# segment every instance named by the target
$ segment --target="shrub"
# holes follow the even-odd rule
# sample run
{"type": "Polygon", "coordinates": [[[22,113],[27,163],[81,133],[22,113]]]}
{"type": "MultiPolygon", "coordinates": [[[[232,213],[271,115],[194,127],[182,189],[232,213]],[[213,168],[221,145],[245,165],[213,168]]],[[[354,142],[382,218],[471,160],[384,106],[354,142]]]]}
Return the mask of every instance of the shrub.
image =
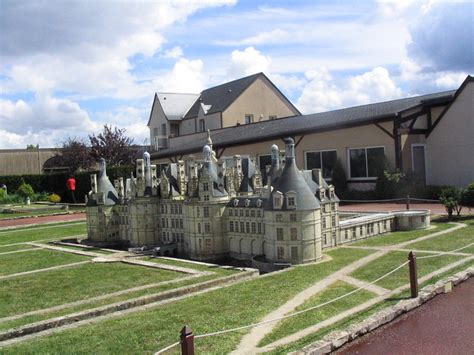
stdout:
{"type": "Polygon", "coordinates": [[[3,204],[14,204],[23,202],[23,198],[16,194],[7,194],[2,197],[0,197],[0,203],[3,204]]]}
{"type": "Polygon", "coordinates": [[[0,201],[1,201],[7,196],[7,192],[3,189],[0,188],[0,201]]]}
{"type": "Polygon", "coordinates": [[[474,207],[474,182],[470,184],[469,184],[466,190],[464,190],[462,197],[462,205],[468,207],[474,207]]]}
{"type": "Polygon", "coordinates": [[[31,185],[30,184],[26,184],[23,180],[23,182],[19,187],[16,192],[18,195],[25,199],[27,198],[31,198],[34,194],[34,191],[31,185]]]}
{"type": "Polygon", "coordinates": [[[461,201],[463,193],[463,190],[453,187],[444,189],[441,193],[440,200],[444,206],[448,214],[448,219],[452,220],[453,212],[455,212],[459,216],[462,208],[461,201]]]}
{"type": "Polygon", "coordinates": [[[59,203],[61,201],[61,197],[59,195],[52,193],[54,194],[49,195],[48,197],[48,201],[54,203],[59,203]]]}
{"type": "Polygon", "coordinates": [[[375,194],[378,199],[389,199],[394,198],[397,192],[397,188],[399,184],[402,179],[403,175],[399,170],[391,171],[384,170],[382,174],[378,177],[375,188],[375,194]]]}
{"type": "Polygon", "coordinates": [[[42,192],[43,193],[36,193],[31,197],[31,201],[33,202],[42,201],[48,201],[48,195],[50,194],[46,193],[42,192]]]}
{"type": "Polygon", "coordinates": [[[335,188],[336,195],[337,194],[343,194],[347,189],[347,178],[342,164],[340,160],[341,159],[338,159],[334,167],[332,174],[332,184],[335,188]]]}

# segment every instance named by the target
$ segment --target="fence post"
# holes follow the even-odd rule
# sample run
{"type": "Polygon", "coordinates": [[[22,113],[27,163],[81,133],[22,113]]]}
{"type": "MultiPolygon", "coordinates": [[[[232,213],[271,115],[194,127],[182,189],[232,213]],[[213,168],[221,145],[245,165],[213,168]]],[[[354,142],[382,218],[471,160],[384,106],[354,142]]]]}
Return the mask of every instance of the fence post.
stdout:
{"type": "Polygon", "coordinates": [[[418,283],[417,274],[416,257],[415,253],[411,251],[408,256],[409,264],[410,287],[411,291],[411,297],[415,299],[418,295],[418,283]]]}
{"type": "Polygon", "coordinates": [[[180,333],[181,347],[181,354],[184,355],[194,355],[194,336],[192,331],[190,327],[186,325],[182,329],[180,333]]]}
{"type": "Polygon", "coordinates": [[[410,197],[408,194],[406,197],[406,210],[410,210],[410,197]]]}

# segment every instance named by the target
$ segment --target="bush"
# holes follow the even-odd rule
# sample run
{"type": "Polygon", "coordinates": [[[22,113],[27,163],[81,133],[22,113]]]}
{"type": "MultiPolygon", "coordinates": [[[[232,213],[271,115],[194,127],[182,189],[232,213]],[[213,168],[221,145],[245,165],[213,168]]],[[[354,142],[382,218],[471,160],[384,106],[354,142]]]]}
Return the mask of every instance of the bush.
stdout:
{"type": "Polygon", "coordinates": [[[461,201],[463,194],[463,190],[453,187],[444,189],[441,193],[440,200],[444,206],[448,214],[448,219],[451,220],[454,212],[459,216],[462,209],[461,201]]]}
{"type": "Polygon", "coordinates": [[[470,207],[474,207],[474,182],[470,184],[469,184],[466,190],[465,189],[462,196],[462,200],[461,202],[463,206],[470,207]]]}
{"type": "Polygon", "coordinates": [[[42,192],[43,193],[36,193],[31,197],[31,201],[33,202],[44,201],[48,201],[48,195],[50,194],[46,193],[42,192]]]}
{"type": "Polygon", "coordinates": [[[54,203],[59,203],[61,201],[61,197],[59,195],[52,193],[54,194],[49,195],[48,197],[48,201],[54,203]]]}
{"type": "Polygon", "coordinates": [[[399,170],[391,171],[384,170],[382,174],[378,177],[375,188],[375,194],[378,199],[389,199],[394,198],[398,190],[399,184],[402,179],[403,175],[399,170]]]}
{"type": "Polygon", "coordinates": [[[331,182],[335,189],[336,194],[343,194],[347,189],[347,178],[341,161],[338,159],[333,169],[332,176],[332,180],[331,182]]]}
{"type": "Polygon", "coordinates": [[[23,202],[23,198],[20,196],[16,194],[7,194],[2,197],[0,197],[0,204],[15,204],[23,202]]]}
{"type": "Polygon", "coordinates": [[[27,198],[31,198],[34,194],[34,191],[31,185],[30,184],[26,184],[23,180],[23,182],[19,187],[16,192],[18,195],[25,199],[27,198]]]}
{"type": "Polygon", "coordinates": [[[3,189],[0,188],[0,201],[1,201],[7,196],[7,192],[3,189]]]}

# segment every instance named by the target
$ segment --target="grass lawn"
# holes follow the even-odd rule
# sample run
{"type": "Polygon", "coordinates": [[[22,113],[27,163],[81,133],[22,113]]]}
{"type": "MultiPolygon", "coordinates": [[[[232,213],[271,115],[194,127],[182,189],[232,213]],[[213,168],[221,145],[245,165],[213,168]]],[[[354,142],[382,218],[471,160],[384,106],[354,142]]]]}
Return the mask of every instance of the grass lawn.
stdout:
{"type": "Polygon", "coordinates": [[[194,269],[200,271],[206,271],[213,272],[221,274],[227,274],[236,272],[241,271],[236,268],[225,268],[227,269],[222,268],[217,265],[203,265],[195,263],[191,263],[177,259],[165,259],[159,258],[148,257],[141,259],[143,260],[160,264],[175,266],[186,268],[194,269]]]}
{"type": "Polygon", "coordinates": [[[184,275],[180,273],[119,263],[91,263],[65,269],[61,269],[30,275],[21,276],[5,280],[0,283],[0,317],[5,317],[10,315],[22,313],[38,309],[47,308],[87,298],[138,286],[173,279],[184,275]]]}
{"type": "MultiPolygon", "coordinates": [[[[273,342],[332,317],[346,310],[354,307],[374,297],[374,293],[365,290],[361,290],[351,295],[322,307],[282,321],[275,327],[273,331],[262,340],[259,346],[263,346],[273,342]]],[[[356,287],[340,281],[338,281],[322,291],[316,294],[305,302],[300,306],[296,308],[296,311],[306,309],[331,300],[356,289],[356,287]]]]}
{"type": "MultiPolygon", "coordinates": [[[[64,331],[10,347],[1,350],[5,353],[46,352],[53,353],[62,353],[66,349],[79,353],[125,353],[154,352],[176,341],[180,330],[184,324],[188,324],[198,334],[245,325],[260,320],[264,315],[280,306],[297,293],[348,264],[370,254],[372,251],[338,249],[327,252],[334,260],[316,264],[296,267],[284,272],[278,273],[241,283],[150,310],[135,313],[130,315],[64,331]]],[[[196,340],[197,352],[220,354],[229,352],[236,346],[244,332],[236,332],[223,336],[196,340]]]]}
{"type": "Polygon", "coordinates": [[[213,272],[213,274],[194,278],[170,284],[161,285],[143,290],[131,292],[121,295],[107,297],[106,299],[92,301],[81,305],[71,306],[61,310],[47,312],[47,313],[32,315],[13,320],[2,322],[0,319],[0,331],[2,331],[35,322],[65,315],[85,310],[131,299],[143,296],[154,294],[161,292],[207,281],[218,278],[229,276],[240,271],[235,270],[219,269],[213,268],[207,270],[213,272]]]}
{"type": "MultiPolygon", "coordinates": [[[[286,354],[290,352],[296,351],[318,340],[320,340],[325,336],[333,331],[346,329],[349,326],[359,322],[388,307],[392,306],[402,299],[410,297],[410,291],[406,290],[369,308],[354,315],[338,322],[332,325],[292,343],[288,344],[268,353],[273,355],[280,354],[286,354]]],[[[430,284],[434,284],[439,280],[443,279],[458,272],[465,270],[469,267],[474,265],[474,260],[452,269],[435,277],[430,280],[420,284],[420,289],[430,284]]]]}
{"type": "Polygon", "coordinates": [[[100,254],[105,254],[109,255],[114,253],[113,251],[105,250],[99,248],[93,247],[86,247],[79,245],[76,246],[59,244],[52,243],[48,243],[49,245],[66,249],[95,253],[100,254]]]}
{"type": "MultiPolygon", "coordinates": [[[[410,245],[410,248],[422,250],[450,251],[457,249],[474,242],[474,217],[469,217],[458,221],[467,224],[467,227],[459,229],[451,233],[437,237],[427,240],[418,242],[410,245]]],[[[474,253],[474,245],[467,248],[459,251],[465,253],[474,253]]]]}
{"type": "Polygon", "coordinates": [[[432,222],[432,226],[436,228],[430,228],[421,230],[409,231],[399,231],[391,233],[385,234],[360,241],[352,244],[358,246],[378,246],[393,245],[405,242],[412,240],[437,232],[447,229],[454,226],[453,224],[438,222],[432,222]]]}
{"type": "Polygon", "coordinates": [[[0,246],[9,244],[26,242],[44,240],[52,240],[65,237],[85,234],[87,230],[85,222],[81,222],[79,223],[73,223],[66,225],[51,225],[17,229],[0,231],[0,246]]]}
{"type": "Polygon", "coordinates": [[[0,245],[0,254],[3,253],[14,251],[30,249],[37,249],[37,247],[27,244],[17,244],[19,245],[3,246],[0,245]]]}
{"type": "Polygon", "coordinates": [[[92,259],[90,257],[82,256],[58,251],[39,249],[26,253],[19,253],[3,255],[0,255],[0,276],[8,275],[23,272],[46,268],[61,265],[83,261],[92,259]]]}
{"type": "MultiPolygon", "coordinates": [[[[408,253],[404,252],[391,252],[358,269],[351,273],[351,276],[358,279],[370,282],[380,277],[389,271],[395,268],[407,260],[408,253]]],[[[418,259],[417,262],[418,276],[419,278],[458,260],[462,258],[458,256],[444,256],[426,259],[418,259]]],[[[394,289],[403,285],[409,283],[409,279],[408,264],[394,273],[376,283],[379,286],[389,289],[394,289]]],[[[418,257],[429,254],[416,253],[418,257]]]]}

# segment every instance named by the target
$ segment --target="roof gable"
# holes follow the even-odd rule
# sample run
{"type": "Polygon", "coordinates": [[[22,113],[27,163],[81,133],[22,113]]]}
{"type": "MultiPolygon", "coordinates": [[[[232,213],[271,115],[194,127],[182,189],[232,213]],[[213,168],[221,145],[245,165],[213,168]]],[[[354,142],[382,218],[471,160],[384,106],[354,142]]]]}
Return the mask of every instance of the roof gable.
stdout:
{"type": "Polygon", "coordinates": [[[200,94],[184,93],[179,93],[157,92],[155,96],[148,124],[149,127],[153,113],[153,112],[157,107],[159,105],[167,119],[173,121],[181,120],[189,109],[196,101],[200,94]]]}

